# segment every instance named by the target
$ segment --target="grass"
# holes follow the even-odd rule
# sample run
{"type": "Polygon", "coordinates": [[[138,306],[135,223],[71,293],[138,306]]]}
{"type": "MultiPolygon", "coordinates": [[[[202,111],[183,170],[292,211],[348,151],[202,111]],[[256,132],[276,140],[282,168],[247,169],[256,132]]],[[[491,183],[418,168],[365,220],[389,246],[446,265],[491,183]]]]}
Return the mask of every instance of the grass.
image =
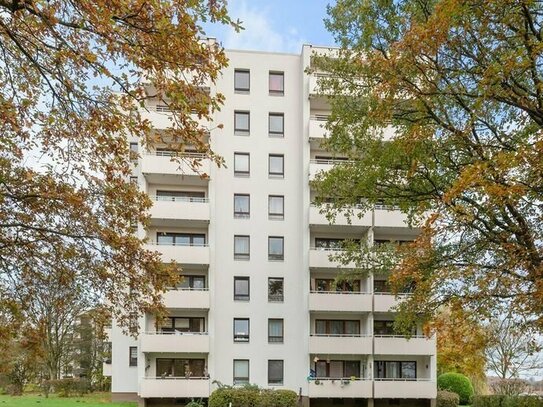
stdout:
{"type": "Polygon", "coordinates": [[[110,401],[110,393],[94,393],[80,397],[75,397],[61,398],[53,394],[46,398],[37,394],[26,394],[22,396],[18,396],[0,395],[0,407],[135,407],[137,403],[114,403],[110,401]]]}

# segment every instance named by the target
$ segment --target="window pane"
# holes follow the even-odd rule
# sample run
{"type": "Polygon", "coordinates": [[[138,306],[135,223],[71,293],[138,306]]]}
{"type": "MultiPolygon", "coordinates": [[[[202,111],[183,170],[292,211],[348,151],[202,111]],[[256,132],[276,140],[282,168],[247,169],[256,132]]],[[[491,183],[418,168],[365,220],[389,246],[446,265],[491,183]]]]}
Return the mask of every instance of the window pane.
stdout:
{"type": "Polygon", "coordinates": [[[281,73],[270,72],[269,75],[269,91],[273,93],[283,93],[284,91],[284,75],[285,74],[281,73]]]}
{"type": "Polygon", "coordinates": [[[234,319],[234,341],[241,342],[245,342],[249,341],[249,319],[234,319]]]}
{"type": "Polygon", "coordinates": [[[234,239],[234,253],[238,255],[244,255],[248,256],[249,254],[249,247],[250,241],[249,236],[235,236],[234,239]]]}
{"type": "Polygon", "coordinates": [[[192,280],[192,287],[190,288],[196,289],[200,289],[200,290],[205,288],[205,277],[201,276],[203,277],[193,277],[192,280]]]}
{"type": "Polygon", "coordinates": [[[283,175],[284,171],[284,166],[283,161],[284,157],[281,155],[270,155],[269,158],[269,174],[278,175],[283,175]]]}
{"type": "Polygon", "coordinates": [[[269,319],[268,322],[268,336],[269,342],[283,342],[283,320],[281,319],[269,319]]]}
{"type": "Polygon", "coordinates": [[[234,214],[237,215],[249,215],[250,199],[249,195],[243,195],[238,194],[234,195],[234,214]]]}
{"type": "Polygon", "coordinates": [[[283,361],[281,360],[269,360],[268,363],[268,383],[271,384],[282,384],[283,382],[283,361]]]}
{"type": "Polygon", "coordinates": [[[157,237],[157,241],[158,245],[173,245],[174,239],[174,237],[170,235],[160,235],[160,233],[157,237]]]}
{"type": "Polygon", "coordinates": [[[344,364],[345,373],[345,377],[353,377],[351,376],[357,377],[361,377],[360,372],[360,362],[358,361],[345,361],[344,364]]]}
{"type": "Polygon", "coordinates": [[[184,246],[189,246],[191,243],[191,239],[189,235],[179,235],[175,236],[175,244],[179,246],[179,245],[184,246]]]}
{"type": "Polygon", "coordinates": [[[205,236],[203,235],[193,235],[192,238],[192,245],[197,246],[204,246],[205,244],[205,236]]]}
{"type": "Polygon", "coordinates": [[[247,360],[234,360],[234,384],[241,383],[248,383],[249,379],[249,361],[247,360]]]}
{"type": "Polygon", "coordinates": [[[235,131],[239,131],[248,132],[249,130],[249,113],[247,112],[235,112],[235,131]]]}
{"type": "Polygon", "coordinates": [[[156,359],[156,376],[158,377],[171,376],[173,372],[173,361],[170,359],[156,359]]]}
{"type": "Polygon", "coordinates": [[[283,279],[281,278],[269,278],[268,281],[268,300],[271,301],[283,301],[283,279]]]}
{"type": "Polygon", "coordinates": [[[250,87],[250,72],[245,70],[235,70],[234,77],[234,84],[235,90],[248,91],[249,91],[250,87]]]}
{"type": "Polygon", "coordinates": [[[234,299],[239,300],[248,300],[249,298],[249,278],[241,277],[235,277],[234,280],[234,299]]]}
{"type": "Polygon", "coordinates": [[[330,377],[335,378],[339,378],[343,377],[343,362],[341,361],[331,361],[330,364],[330,377]]]}
{"type": "Polygon", "coordinates": [[[269,196],[269,215],[278,216],[283,216],[284,214],[284,197],[282,196],[269,196]]]}
{"type": "Polygon", "coordinates": [[[283,237],[269,237],[268,241],[269,245],[268,249],[269,259],[283,259],[284,256],[283,249],[284,246],[283,237]]]}
{"type": "Polygon", "coordinates": [[[334,335],[340,335],[344,333],[343,330],[343,321],[339,320],[333,320],[331,321],[330,322],[331,334],[334,335]]]}
{"type": "Polygon", "coordinates": [[[325,320],[316,320],[315,329],[316,327],[316,334],[320,335],[324,335],[328,333],[327,330],[327,325],[325,320]]]}
{"type": "Polygon", "coordinates": [[[234,172],[239,173],[249,173],[249,154],[234,153],[234,172]]]}
{"type": "Polygon", "coordinates": [[[409,379],[415,379],[416,377],[416,362],[401,362],[401,372],[402,378],[409,379]]]}
{"type": "Polygon", "coordinates": [[[318,361],[316,364],[316,376],[319,377],[323,378],[328,376],[327,371],[327,365],[326,361],[318,361]]]}
{"type": "Polygon", "coordinates": [[[385,362],[386,376],[386,378],[399,378],[400,376],[400,363],[398,362],[385,362]]]}
{"type": "Polygon", "coordinates": [[[359,321],[345,321],[345,334],[352,335],[356,335],[360,334],[360,325],[359,321]]]}
{"type": "Polygon", "coordinates": [[[269,133],[272,135],[283,135],[284,131],[284,115],[282,114],[269,114],[269,133]]]}

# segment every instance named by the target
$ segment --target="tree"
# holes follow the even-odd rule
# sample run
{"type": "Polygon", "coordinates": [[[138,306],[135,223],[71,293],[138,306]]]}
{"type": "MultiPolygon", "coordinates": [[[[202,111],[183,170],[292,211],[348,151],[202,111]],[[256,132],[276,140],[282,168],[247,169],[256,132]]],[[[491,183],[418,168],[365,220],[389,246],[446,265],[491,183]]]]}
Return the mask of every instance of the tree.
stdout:
{"type": "Polygon", "coordinates": [[[440,310],[432,327],[437,333],[437,364],[438,374],[453,372],[460,373],[469,377],[477,392],[482,392],[486,379],[486,349],[489,339],[486,329],[476,317],[465,312],[460,308],[450,308],[440,310]]]}
{"type": "Polygon", "coordinates": [[[527,388],[527,383],[520,378],[530,374],[538,374],[543,367],[543,360],[539,353],[542,349],[537,336],[527,330],[519,329],[522,324],[515,316],[508,314],[490,321],[488,328],[491,341],[486,352],[487,366],[490,371],[500,379],[491,386],[495,393],[509,395],[519,394],[527,388]]]}
{"type": "MultiPolygon", "coordinates": [[[[131,315],[150,310],[161,312],[161,292],[176,281],[177,271],[173,265],[163,265],[158,253],[144,249],[144,241],[133,233],[134,220],[147,225],[147,211],[151,204],[149,198],[128,181],[131,170],[128,139],[138,140],[146,149],[159,142],[182,153],[189,145],[221,165],[223,160],[210,150],[207,138],[208,128],[199,127],[197,118],[209,119],[225,98],[219,94],[212,94],[202,85],[214,82],[227,61],[222,47],[205,39],[202,22],[212,22],[240,28],[227,14],[224,0],[167,1],[123,0],[70,1],[0,0],[0,285],[5,279],[23,281],[31,285],[59,264],[74,266],[75,280],[83,281],[112,306],[118,323],[127,327],[131,315]],[[158,133],[141,114],[148,99],[157,100],[171,111],[172,128],[158,133]]],[[[7,286],[0,288],[9,296],[15,295],[7,286]]],[[[197,170],[200,161],[188,161],[197,170]]],[[[171,160],[188,160],[180,155],[171,160]]]]}
{"type": "MultiPolygon", "coordinates": [[[[330,217],[356,204],[369,211],[377,203],[396,206],[409,215],[410,225],[420,228],[420,235],[412,244],[399,247],[395,252],[390,279],[395,293],[408,282],[415,282],[411,297],[401,305],[398,326],[433,320],[441,306],[454,303],[483,318],[509,310],[525,319],[527,327],[543,330],[543,287],[540,283],[543,275],[542,221],[543,149],[543,75],[540,55],[543,48],[543,3],[529,0],[508,1],[442,0],[365,1],[339,0],[328,12],[327,26],[334,34],[342,48],[332,57],[314,55],[310,70],[328,71],[331,75],[320,80],[321,92],[329,97],[332,112],[327,125],[330,135],[325,144],[329,150],[354,160],[335,167],[315,183],[318,196],[335,202],[327,207],[330,217]]],[[[366,264],[374,259],[372,251],[349,250],[342,260],[366,264]]]]}

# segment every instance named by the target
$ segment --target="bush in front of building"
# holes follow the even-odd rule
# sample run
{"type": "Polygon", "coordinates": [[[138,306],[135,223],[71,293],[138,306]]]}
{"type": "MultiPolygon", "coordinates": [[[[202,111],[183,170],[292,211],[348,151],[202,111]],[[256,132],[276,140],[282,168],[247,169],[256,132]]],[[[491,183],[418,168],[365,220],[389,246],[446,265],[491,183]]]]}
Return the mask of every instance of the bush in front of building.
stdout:
{"type": "Polygon", "coordinates": [[[47,381],[46,385],[51,388],[56,392],[59,397],[68,397],[76,395],[81,396],[89,392],[90,388],[89,380],[83,378],[79,379],[67,378],[57,380],[51,380],[47,381]]]}
{"type": "Polygon", "coordinates": [[[212,392],[208,401],[208,407],[229,407],[230,403],[236,407],[297,407],[298,397],[294,391],[288,390],[266,390],[255,388],[254,386],[237,388],[224,386],[212,392]]]}
{"type": "Polygon", "coordinates": [[[459,396],[455,393],[449,391],[443,390],[437,392],[436,407],[458,407],[459,403],[459,396]]]}
{"type": "Polygon", "coordinates": [[[473,399],[472,407],[543,407],[543,398],[536,396],[515,396],[493,395],[481,395],[479,396],[474,396],[473,399]]]}
{"type": "Polygon", "coordinates": [[[469,404],[474,394],[474,389],[472,384],[468,377],[459,373],[449,372],[450,373],[445,373],[439,376],[437,380],[437,385],[439,390],[444,390],[456,393],[459,397],[460,404],[463,405],[469,404]]]}

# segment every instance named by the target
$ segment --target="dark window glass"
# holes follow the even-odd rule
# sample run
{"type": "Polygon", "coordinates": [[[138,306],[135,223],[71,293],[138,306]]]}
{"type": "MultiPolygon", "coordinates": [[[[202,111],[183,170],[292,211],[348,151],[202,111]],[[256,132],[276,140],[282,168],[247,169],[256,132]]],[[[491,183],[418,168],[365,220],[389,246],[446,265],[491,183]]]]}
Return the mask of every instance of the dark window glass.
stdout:
{"type": "Polygon", "coordinates": [[[269,116],[269,136],[272,137],[283,137],[284,135],[284,114],[282,113],[270,113],[269,116]]]}
{"type": "Polygon", "coordinates": [[[351,282],[344,281],[337,282],[333,279],[315,279],[315,287],[316,291],[329,292],[337,291],[338,292],[360,292],[360,280],[354,280],[351,282]]]}
{"type": "Polygon", "coordinates": [[[137,366],[138,358],[137,347],[129,347],[129,366],[137,366]]]}
{"type": "Polygon", "coordinates": [[[236,235],[234,238],[234,259],[248,260],[250,256],[250,237],[246,236],[236,235]]]}
{"type": "Polygon", "coordinates": [[[269,175],[275,177],[284,177],[284,155],[270,154],[269,157],[269,175]]]}
{"type": "Polygon", "coordinates": [[[269,90],[270,94],[277,95],[283,95],[284,93],[284,73],[282,72],[270,72],[269,75],[269,90]]]}
{"type": "Polygon", "coordinates": [[[360,335],[360,321],[356,320],[323,320],[319,319],[315,321],[315,333],[318,335],[343,336],[355,336],[360,335]]]}
{"type": "Polygon", "coordinates": [[[205,276],[189,275],[181,275],[181,280],[176,287],[180,289],[191,290],[202,290],[206,288],[205,283],[205,276]]]}
{"type": "Polygon", "coordinates": [[[374,280],[374,292],[377,293],[390,293],[391,289],[389,284],[387,280],[374,280]]]}
{"type": "Polygon", "coordinates": [[[234,342],[249,342],[249,320],[248,318],[240,319],[236,318],[235,320],[234,318],[234,342]]]}
{"type": "Polygon", "coordinates": [[[268,342],[273,343],[283,343],[284,339],[284,323],[283,319],[268,319],[268,342]]]}
{"type": "Polygon", "coordinates": [[[284,260],[284,237],[276,237],[272,236],[268,238],[268,260],[284,260]]]}
{"type": "Polygon", "coordinates": [[[283,278],[268,278],[268,301],[273,302],[280,302],[284,301],[284,297],[283,293],[284,289],[284,282],[283,278]]]}
{"type": "Polygon", "coordinates": [[[186,377],[184,378],[196,377],[201,378],[207,375],[206,371],[205,360],[203,359],[189,359],[167,358],[156,358],[156,378],[179,377],[186,377]]]}
{"type": "Polygon", "coordinates": [[[283,385],[283,360],[268,360],[268,384],[273,385],[283,385]]]}
{"type": "Polygon", "coordinates": [[[249,135],[250,127],[250,112],[244,112],[236,111],[234,114],[234,131],[236,135],[249,135]]]}
{"type": "Polygon", "coordinates": [[[249,360],[233,360],[233,380],[234,384],[249,384],[249,360]]]}
{"type": "Polygon", "coordinates": [[[250,90],[250,72],[249,70],[241,69],[235,69],[234,74],[234,90],[236,91],[245,92],[249,92],[250,90]]]}
{"type": "Polygon", "coordinates": [[[234,218],[250,218],[250,195],[246,194],[234,194],[234,218]]]}
{"type": "Polygon", "coordinates": [[[234,277],[234,300],[249,301],[250,297],[250,282],[249,277],[234,277]]]}
{"type": "Polygon", "coordinates": [[[157,241],[158,245],[165,245],[188,246],[205,246],[206,242],[205,234],[176,233],[157,232],[157,241]]]}
{"type": "Polygon", "coordinates": [[[394,321],[389,320],[387,321],[374,321],[374,335],[394,335],[395,331],[394,330],[394,321]]]}
{"type": "Polygon", "coordinates": [[[360,361],[350,361],[334,360],[326,361],[322,360],[315,363],[316,376],[322,378],[332,378],[337,379],[354,377],[358,378],[362,377],[361,372],[361,368],[360,361]]]}
{"type": "Polygon", "coordinates": [[[157,327],[158,331],[162,333],[201,333],[205,332],[205,319],[201,317],[164,317],[161,321],[157,327]]]}

